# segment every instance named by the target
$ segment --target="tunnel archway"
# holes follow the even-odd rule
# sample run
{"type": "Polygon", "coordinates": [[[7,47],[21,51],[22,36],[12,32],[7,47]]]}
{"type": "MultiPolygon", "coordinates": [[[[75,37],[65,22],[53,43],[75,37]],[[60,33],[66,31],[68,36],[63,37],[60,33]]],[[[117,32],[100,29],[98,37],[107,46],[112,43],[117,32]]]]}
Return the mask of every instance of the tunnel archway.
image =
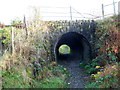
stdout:
{"type": "Polygon", "coordinates": [[[56,59],[58,63],[64,61],[75,60],[75,57],[78,61],[79,60],[82,62],[86,62],[91,59],[91,47],[89,42],[83,35],[76,32],[68,32],[60,36],[54,48],[55,59],[56,59]],[[65,44],[68,45],[70,47],[70,51],[72,51],[68,54],[61,54],[59,51],[60,46],[65,44]]]}

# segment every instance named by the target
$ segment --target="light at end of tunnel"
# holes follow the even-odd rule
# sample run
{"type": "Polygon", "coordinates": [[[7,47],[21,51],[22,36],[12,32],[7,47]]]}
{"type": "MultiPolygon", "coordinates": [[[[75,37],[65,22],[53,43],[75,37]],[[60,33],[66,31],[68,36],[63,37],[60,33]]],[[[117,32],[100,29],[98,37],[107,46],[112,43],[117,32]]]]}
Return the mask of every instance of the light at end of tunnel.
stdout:
{"type": "Polygon", "coordinates": [[[60,46],[59,49],[59,53],[64,54],[70,54],[71,51],[69,46],[65,44],[64,44],[60,46]]]}

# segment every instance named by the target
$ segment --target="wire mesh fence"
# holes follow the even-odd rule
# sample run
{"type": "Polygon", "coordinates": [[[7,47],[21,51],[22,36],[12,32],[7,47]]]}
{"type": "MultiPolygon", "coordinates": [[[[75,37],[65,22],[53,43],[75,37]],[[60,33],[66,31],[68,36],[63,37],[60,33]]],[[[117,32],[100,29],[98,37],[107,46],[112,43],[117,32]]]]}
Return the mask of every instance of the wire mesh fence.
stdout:
{"type": "Polygon", "coordinates": [[[114,2],[114,0],[113,1],[113,3],[107,4],[102,4],[102,5],[101,9],[96,9],[93,11],[92,12],[94,13],[87,13],[89,12],[84,13],[77,10],[71,6],[69,7],[47,7],[43,6],[45,7],[40,7],[41,9],[40,14],[41,12],[41,19],[44,20],[86,20],[99,19],[103,19],[105,17],[111,16],[117,14],[118,14],[118,2],[114,2]]]}
{"type": "Polygon", "coordinates": [[[78,11],[71,6],[69,7],[41,7],[41,12],[40,10],[41,14],[41,19],[46,20],[88,20],[93,19],[97,17],[99,17],[90,13],[82,13],[78,11]]]}
{"type": "Polygon", "coordinates": [[[118,2],[116,2],[113,0],[113,2],[109,4],[102,4],[102,16],[103,18],[106,17],[118,14],[118,10],[119,6],[118,8],[118,2]]]}

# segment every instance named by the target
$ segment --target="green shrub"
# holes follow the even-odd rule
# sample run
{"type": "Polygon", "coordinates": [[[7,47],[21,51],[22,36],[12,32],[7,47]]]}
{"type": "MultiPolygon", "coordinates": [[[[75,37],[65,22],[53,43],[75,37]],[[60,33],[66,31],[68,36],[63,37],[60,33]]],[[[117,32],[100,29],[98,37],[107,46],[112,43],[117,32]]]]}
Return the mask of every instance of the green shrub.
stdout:
{"type": "Polygon", "coordinates": [[[14,73],[7,72],[3,72],[2,74],[3,78],[3,88],[28,88],[31,86],[29,84],[24,82],[23,79],[23,78],[20,74],[16,73],[12,72],[14,73]]]}
{"type": "Polygon", "coordinates": [[[35,87],[38,88],[65,88],[66,87],[66,83],[58,77],[48,77],[50,78],[46,78],[42,80],[41,81],[36,83],[35,87]]]}
{"type": "Polygon", "coordinates": [[[87,86],[84,87],[89,88],[120,88],[119,79],[120,81],[119,75],[120,77],[119,71],[120,73],[119,69],[120,71],[120,68],[119,63],[116,63],[112,65],[106,65],[104,69],[100,71],[99,70],[96,74],[92,74],[91,77],[95,78],[94,79],[93,81],[85,85],[87,86]]]}

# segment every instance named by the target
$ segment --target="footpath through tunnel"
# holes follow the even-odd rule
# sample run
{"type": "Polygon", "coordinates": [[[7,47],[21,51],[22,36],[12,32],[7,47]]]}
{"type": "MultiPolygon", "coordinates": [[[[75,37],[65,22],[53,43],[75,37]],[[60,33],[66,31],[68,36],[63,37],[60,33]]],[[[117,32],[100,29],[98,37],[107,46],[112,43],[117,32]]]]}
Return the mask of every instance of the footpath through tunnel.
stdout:
{"type": "Polygon", "coordinates": [[[54,47],[55,52],[55,56],[58,63],[62,63],[64,61],[69,62],[74,60],[78,60],[82,62],[86,62],[86,61],[90,60],[91,56],[91,49],[89,41],[81,34],[80,34],[76,32],[70,32],[63,34],[59,39],[56,44],[55,49],[54,47]],[[65,53],[61,53],[60,50],[59,50],[62,45],[65,45],[70,48],[69,52],[65,53]]]}

